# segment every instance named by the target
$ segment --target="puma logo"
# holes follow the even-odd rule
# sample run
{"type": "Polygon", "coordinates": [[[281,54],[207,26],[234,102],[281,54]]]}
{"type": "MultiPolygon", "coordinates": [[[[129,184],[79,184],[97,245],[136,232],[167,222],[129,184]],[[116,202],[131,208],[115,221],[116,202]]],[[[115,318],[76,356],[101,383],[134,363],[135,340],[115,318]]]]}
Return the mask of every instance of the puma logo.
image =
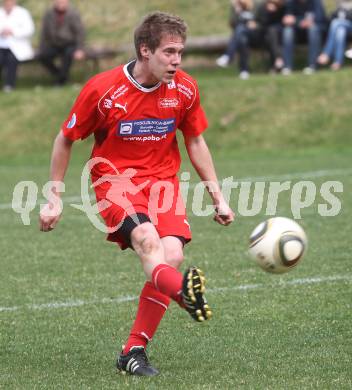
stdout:
{"type": "Polygon", "coordinates": [[[115,103],[114,107],[116,108],[120,108],[120,109],[124,110],[124,111],[127,115],[127,101],[124,106],[118,103],[115,103]]]}

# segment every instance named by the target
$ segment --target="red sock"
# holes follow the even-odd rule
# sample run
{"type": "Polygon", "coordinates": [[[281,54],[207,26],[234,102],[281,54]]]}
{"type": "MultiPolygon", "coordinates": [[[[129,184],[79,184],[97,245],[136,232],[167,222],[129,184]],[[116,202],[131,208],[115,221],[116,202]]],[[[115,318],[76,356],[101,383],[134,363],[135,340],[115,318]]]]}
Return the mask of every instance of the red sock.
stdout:
{"type": "Polygon", "coordinates": [[[146,282],[140,296],[139,304],[135,321],[133,325],[128,339],[123,351],[124,354],[128,353],[133,346],[141,346],[146,347],[148,342],[151,340],[155,333],[161,320],[165,313],[169,305],[170,301],[169,297],[156,290],[151,282],[146,282]]]}
{"type": "Polygon", "coordinates": [[[174,268],[166,264],[160,264],[154,268],[152,275],[152,282],[155,288],[163,294],[170,297],[182,306],[182,289],[183,275],[178,271],[174,268]]]}

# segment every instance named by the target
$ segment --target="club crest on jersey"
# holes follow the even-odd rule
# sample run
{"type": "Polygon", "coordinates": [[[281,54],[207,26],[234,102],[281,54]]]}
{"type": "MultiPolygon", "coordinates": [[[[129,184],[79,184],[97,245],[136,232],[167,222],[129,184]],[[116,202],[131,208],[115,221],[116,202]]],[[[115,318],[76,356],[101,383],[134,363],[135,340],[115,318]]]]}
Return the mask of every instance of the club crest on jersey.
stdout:
{"type": "Polygon", "coordinates": [[[176,84],[174,80],[171,80],[173,81],[169,81],[171,82],[167,84],[169,90],[170,89],[176,89],[176,84]]]}
{"type": "Polygon", "coordinates": [[[111,109],[112,105],[112,100],[110,99],[105,99],[104,102],[104,107],[110,109],[111,109]]]}
{"type": "Polygon", "coordinates": [[[159,108],[175,108],[179,106],[179,100],[176,98],[160,98],[159,101],[159,108]]]}
{"type": "Polygon", "coordinates": [[[74,127],[76,123],[76,120],[77,118],[75,113],[73,113],[70,120],[67,125],[66,127],[70,129],[74,127]]]}

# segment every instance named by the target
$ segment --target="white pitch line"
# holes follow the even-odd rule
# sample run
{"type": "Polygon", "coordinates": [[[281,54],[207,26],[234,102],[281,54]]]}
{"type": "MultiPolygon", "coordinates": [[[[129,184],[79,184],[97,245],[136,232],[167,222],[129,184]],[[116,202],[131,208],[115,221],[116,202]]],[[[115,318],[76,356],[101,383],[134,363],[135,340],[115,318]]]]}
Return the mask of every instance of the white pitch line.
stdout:
{"type": "MultiPolygon", "coordinates": [[[[79,202],[83,201],[81,196],[71,196],[69,197],[62,197],[63,204],[64,203],[79,202]]],[[[39,205],[40,204],[45,204],[47,203],[47,199],[41,198],[36,201],[36,203],[30,202],[29,203],[25,205],[29,208],[33,208],[39,205]]],[[[0,210],[3,209],[12,209],[13,207],[12,203],[0,203],[0,210]]],[[[91,201],[95,199],[95,195],[91,195],[89,198],[91,201]]],[[[16,204],[13,206],[18,207],[22,207],[22,205],[20,204],[16,204]]]]}
{"type": "Polygon", "coordinates": [[[90,300],[86,301],[82,300],[75,300],[64,302],[54,302],[42,304],[30,304],[23,306],[4,307],[0,307],[0,312],[9,312],[21,310],[25,309],[30,310],[39,310],[65,308],[70,308],[83,306],[90,305],[102,304],[111,303],[118,303],[116,304],[132,301],[137,299],[140,297],[132,296],[124,296],[126,297],[109,298],[105,298],[94,300],[90,300]]]}
{"type": "Polygon", "coordinates": [[[258,181],[281,180],[305,179],[314,178],[333,176],[347,176],[352,174],[352,169],[347,168],[345,169],[321,170],[314,171],[310,171],[298,173],[285,174],[268,176],[256,177],[250,177],[237,179],[236,181],[240,182],[247,181],[258,181]]]}
{"type": "MultiPolygon", "coordinates": [[[[232,291],[241,291],[254,290],[264,288],[283,288],[289,286],[309,285],[314,284],[334,282],[343,281],[348,282],[352,282],[352,276],[342,275],[335,275],[337,276],[302,278],[287,281],[279,281],[278,283],[268,284],[248,284],[229,287],[223,287],[208,289],[207,293],[214,294],[232,291]]],[[[54,302],[42,304],[30,304],[22,306],[4,307],[0,307],[0,312],[11,312],[23,310],[47,310],[63,308],[71,308],[90,305],[111,304],[118,304],[133,301],[138,299],[138,296],[122,296],[124,297],[110,298],[105,298],[93,300],[75,300],[64,302],[54,302]]]]}
{"type": "Polygon", "coordinates": [[[238,290],[241,291],[258,289],[267,287],[274,288],[291,286],[306,285],[321,283],[328,282],[345,281],[352,282],[352,276],[340,275],[335,275],[337,276],[307,278],[295,279],[288,281],[280,281],[279,283],[271,284],[254,284],[242,285],[230,287],[225,287],[210,289],[207,290],[207,292],[215,293],[220,292],[234,291],[238,290]]]}
{"type": "MultiPolygon", "coordinates": [[[[284,180],[305,179],[311,179],[323,177],[336,176],[347,176],[352,175],[352,169],[345,169],[323,170],[314,171],[310,171],[298,173],[286,174],[267,176],[250,177],[238,178],[234,178],[234,181],[239,182],[246,182],[271,181],[275,180],[280,181],[284,180]]],[[[63,197],[62,199],[63,203],[79,202],[82,200],[82,196],[71,196],[69,197],[63,197]]],[[[40,204],[46,204],[47,200],[43,198],[44,199],[40,199],[35,203],[28,203],[27,207],[35,207],[40,204]]],[[[0,203],[0,210],[12,209],[12,203],[0,203]]],[[[197,184],[190,184],[190,189],[194,189],[197,184]]],[[[92,195],[88,198],[91,200],[94,200],[96,196],[92,195]]],[[[18,205],[16,206],[20,207],[23,205],[18,205]]]]}

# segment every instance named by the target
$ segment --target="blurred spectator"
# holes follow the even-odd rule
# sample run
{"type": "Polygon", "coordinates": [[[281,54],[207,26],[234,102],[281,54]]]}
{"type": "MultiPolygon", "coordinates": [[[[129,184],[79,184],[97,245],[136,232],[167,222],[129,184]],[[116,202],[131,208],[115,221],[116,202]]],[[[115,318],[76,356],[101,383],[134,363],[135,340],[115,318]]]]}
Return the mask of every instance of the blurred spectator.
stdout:
{"type": "Polygon", "coordinates": [[[283,31],[283,54],[285,66],[282,73],[286,75],[291,73],[293,65],[293,52],[295,41],[302,42],[308,41],[308,66],[304,70],[304,74],[310,74],[314,72],[316,68],[316,61],[321,48],[322,37],[327,25],[327,21],[325,11],[321,0],[288,0],[286,11],[283,21],[284,28],[283,31]]]}
{"type": "Polygon", "coordinates": [[[73,60],[83,59],[85,55],[83,50],[85,34],[83,25],[78,11],[71,6],[69,0],[54,0],[52,7],[47,10],[43,18],[40,44],[39,57],[42,63],[54,77],[56,86],[65,84],[69,77],[70,70],[73,60]],[[59,58],[61,62],[60,66],[55,62],[55,58],[59,58]]]}
{"type": "Polygon", "coordinates": [[[261,35],[264,40],[264,43],[269,52],[270,58],[270,63],[272,70],[279,71],[283,68],[284,64],[282,56],[281,40],[282,34],[282,24],[281,22],[285,12],[284,0],[266,0],[259,5],[256,16],[256,19],[262,31],[261,35]]]}
{"type": "Polygon", "coordinates": [[[249,46],[258,44],[259,37],[259,32],[257,24],[255,20],[253,3],[252,0],[235,0],[231,2],[231,13],[230,24],[233,30],[233,34],[229,42],[226,53],[217,59],[216,62],[218,66],[225,67],[229,65],[233,60],[236,54],[238,53],[239,57],[240,79],[249,79],[249,46]]]}
{"type": "Polygon", "coordinates": [[[31,59],[34,55],[32,47],[30,43],[30,39],[34,32],[34,24],[30,14],[26,9],[17,5],[15,0],[3,0],[2,5],[0,8],[0,65],[3,82],[3,92],[11,92],[15,87],[18,63],[25,60],[31,59]]]}
{"type": "MultiPolygon", "coordinates": [[[[332,61],[331,68],[333,70],[339,70],[343,64],[346,45],[348,35],[352,33],[352,0],[342,0],[331,17],[332,21],[329,27],[327,39],[323,51],[317,59],[318,64],[325,65],[332,61]]],[[[348,58],[348,51],[346,55],[348,58]]]]}

